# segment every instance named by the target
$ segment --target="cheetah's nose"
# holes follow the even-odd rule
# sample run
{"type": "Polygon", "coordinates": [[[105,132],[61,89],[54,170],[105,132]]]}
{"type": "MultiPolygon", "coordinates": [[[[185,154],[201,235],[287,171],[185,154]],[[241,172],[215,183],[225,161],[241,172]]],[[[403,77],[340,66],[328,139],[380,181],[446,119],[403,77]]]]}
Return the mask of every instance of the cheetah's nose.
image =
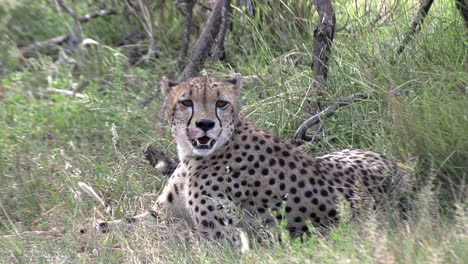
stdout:
{"type": "Polygon", "coordinates": [[[196,127],[197,127],[206,132],[207,131],[211,129],[215,126],[215,122],[211,120],[205,119],[201,119],[200,121],[196,122],[196,127]]]}

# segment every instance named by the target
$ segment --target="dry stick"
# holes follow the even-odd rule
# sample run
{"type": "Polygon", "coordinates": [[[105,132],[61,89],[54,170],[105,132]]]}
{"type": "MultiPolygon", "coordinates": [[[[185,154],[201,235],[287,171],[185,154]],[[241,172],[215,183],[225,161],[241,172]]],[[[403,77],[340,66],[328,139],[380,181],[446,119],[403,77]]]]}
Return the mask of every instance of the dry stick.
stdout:
{"type": "Polygon", "coordinates": [[[467,27],[468,29],[468,1],[466,0],[456,0],[456,6],[457,8],[460,12],[463,18],[465,23],[465,27],[467,27]]]}
{"type": "Polygon", "coordinates": [[[19,44],[18,47],[20,52],[24,57],[28,57],[32,56],[35,52],[44,49],[53,50],[57,49],[57,46],[69,40],[70,36],[71,35],[62,35],[64,36],[60,36],[52,38],[47,40],[24,44],[19,44]]]}
{"type": "Polygon", "coordinates": [[[179,81],[182,81],[193,76],[197,75],[202,68],[206,59],[209,55],[209,53],[213,45],[220,28],[222,8],[227,4],[230,3],[230,0],[218,0],[213,8],[213,10],[203,30],[194,47],[188,62],[179,76],[179,81]]]}
{"type": "MultiPolygon", "coordinates": [[[[319,113],[313,116],[301,124],[293,137],[294,140],[307,140],[306,133],[309,128],[316,124],[320,122],[321,119],[331,116],[339,108],[348,105],[354,102],[358,102],[363,100],[369,97],[365,94],[361,93],[358,93],[351,96],[337,99],[337,102],[330,105],[325,109],[319,113]]],[[[320,131],[316,131],[317,134],[320,131]]]]}
{"type": "Polygon", "coordinates": [[[214,52],[213,57],[219,60],[224,59],[225,55],[225,51],[224,42],[226,34],[228,28],[230,23],[230,19],[231,7],[229,1],[226,1],[226,5],[222,7],[221,16],[221,23],[219,33],[218,31],[217,41],[214,52]]]}
{"type": "Polygon", "coordinates": [[[96,200],[97,202],[98,200],[99,204],[105,208],[106,206],[105,202],[104,201],[91,186],[83,182],[79,181],[78,184],[78,185],[80,188],[81,189],[96,200]]]}
{"type": "Polygon", "coordinates": [[[178,8],[183,14],[185,17],[185,22],[184,37],[181,50],[180,51],[178,62],[178,67],[180,70],[183,69],[189,46],[192,24],[193,10],[195,3],[195,1],[189,0],[190,1],[181,2],[177,1],[176,4],[178,8]],[[177,3],[181,3],[178,6],[177,3]]]}
{"type": "Polygon", "coordinates": [[[402,43],[399,47],[397,51],[398,55],[402,53],[409,42],[413,36],[421,30],[421,26],[424,22],[424,20],[428,13],[434,1],[435,0],[424,0],[421,5],[411,25],[410,26],[410,31],[407,32],[404,38],[402,43]]]}

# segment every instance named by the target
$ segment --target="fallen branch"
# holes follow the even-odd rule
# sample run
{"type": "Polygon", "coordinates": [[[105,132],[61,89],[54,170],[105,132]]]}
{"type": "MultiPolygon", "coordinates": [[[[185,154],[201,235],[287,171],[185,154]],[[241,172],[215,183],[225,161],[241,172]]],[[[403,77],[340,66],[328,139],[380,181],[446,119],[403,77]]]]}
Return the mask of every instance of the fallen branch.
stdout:
{"type": "Polygon", "coordinates": [[[207,57],[208,57],[215,40],[220,28],[221,20],[221,15],[223,7],[230,3],[230,0],[218,0],[213,8],[213,10],[204,28],[193,49],[190,57],[188,62],[179,76],[179,81],[182,81],[190,77],[197,75],[202,68],[207,57]]]}
{"type": "MultiPolygon", "coordinates": [[[[322,111],[313,116],[301,124],[293,137],[293,140],[300,140],[309,141],[311,140],[310,136],[306,135],[307,130],[321,121],[321,119],[331,116],[339,108],[348,105],[352,103],[361,101],[369,97],[365,94],[361,93],[358,93],[351,96],[337,99],[337,102],[330,105],[322,111]]],[[[322,125],[320,128],[316,130],[316,135],[321,129],[322,125]]]]}
{"type": "Polygon", "coordinates": [[[58,46],[67,41],[70,37],[70,35],[62,35],[64,36],[60,36],[52,38],[47,40],[24,44],[19,44],[18,47],[20,52],[24,57],[28,57],[32,56],[35,52],[43,49],[56,50],[58,49],[58,46]]]}
{"type": "Polygon", "coordinates": [[[421,26],[424,22],[424,20],[428,13],[434,1],[435,0],[424,0],[421,4],[421,5],[410,27],[410,31],[407,32],[404,38],[402,43],[397,50],[398,55],[402,53],[409,42],[413,36],[421,30],[421,26]]]}
{"type": "Polygon", "coordinates": [[[0,237],[0,239],[4,240],[11,239],[17,237],[21,239],[26,239],[31,236],[39,236],[41,237],[52,236],[56,237],[57,234],[61,234],[61,235],[65,234],[65,232],[63,228],[52,228],[52,229],[44,231],[28,231],[22,232],[12,235],[5,235],[0,237]]]}
{"type": "MultiPolygon", "coordinates": [[[[44,49],[51,50],[53,51],[58,50],[58,46],[64,43],[69,41],[71,37],[71,34],[67,35],[64,35],[51,38],[47,40],[23,44],[19,44],[18,48],[23,57],[31,57],[34,53],[44,49]]],[[[116,14],[118,12],[112,8],[107,10],[101,10],[94,12],[92,12],[80,17],[80,16],[76,17],[72,15],[78,22],[83,23],[87,22],[92,19],[98,17],[116,14]]],[[[77,14],[67,7],[60,1],[56,3],[63,8],[66,12],[70,14],[72,13],[77,14]]]]}

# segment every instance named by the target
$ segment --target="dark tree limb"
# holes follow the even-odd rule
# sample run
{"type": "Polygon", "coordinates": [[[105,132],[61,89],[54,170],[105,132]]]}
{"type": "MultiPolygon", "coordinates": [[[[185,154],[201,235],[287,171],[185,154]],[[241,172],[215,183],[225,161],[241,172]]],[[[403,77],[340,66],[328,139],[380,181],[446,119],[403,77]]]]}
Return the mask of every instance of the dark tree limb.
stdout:
{"type": "MultiPolygon", "coordinates": [[[[322,119],[333,115],[338,108],[348,105],[352,103],[361,101],[369,97],[365,94],[361,93],[358,93],[351,96],[337,99],[336,103],[331,104],[327,108],[313,116],[301,124],[293,137],[293,140],[299,140],[310,141],[312,138],[305,133],[313,126],[319,123],[322,119]]],[[[319,130],[318,128],[315,133],[318,133],[322,127],[321,125],[319,130]]]]}
{"type": "Polygon", "coordinates": [[[225,55],[225,51],[224,42],[227,30],[229,26],[230,22],[231,7],[229,1],[226,1],[226,5],[222,7],[221,14],[221,23],[217,38],[216,46],[214,52],[213,57],[220,60],[225,59],[226,53],[225,55]]]}
{"type": "Polygon", "coordinates": [[[56,4],[59,6],[66,12],[70,15],[77,21],[79,21],[80,17],[77,13],[68,7],[60,0],[55,0],[56,4]]]}
{"type": "Polygon", "coordinates": [[[184,38],[183,41],[178,60],[178,67],[179,69],[183,69],[187,55],[190,41],[191,31],[192,25],[193,9],[196,2],[197,1],[191,0],[187,0],[189,1],[176,1],[177,8],[182,12],[185,18],[184,38]]]}
{"type": "Polygon", "coordinates": [[[456,6],[457,8],[460,12],[463,18],[465,23],[465,27],[467,27],[468,29],[468,1],[466,0],[456,0],[456,6]]]}
{"type": "Polygon", "coordinates": [[[406,46],[415,34],[416,34],[421,30],[421,26],[424,22],[424,20],[428,13],[434,1],[435,0],[423,0],[419,9],[411,25],[410,26],[410,31],[407,32],[403,40],[403,41],[397,50],[397,55],[401,54],[404,50],[406,46]]]}
{"type": "Polygon", "coordinates": [[[221,21],[221,15],[223,7],[231,1],[229,0],[218,0],[213,8],[213,10],[204,28],[193,49],[189,59],[186,65],[183,70],[179,76],[179,82],[193,76],[197,75],[202,68],[206,59],[208,57],[220,29],[221,21]]]}
{"type": "Polygon", "coordinates": [[[335,12],[332,5],[331,0],[314,0],[319,16],[319,18],[316,29],[314,33],[314,38],[313,59],[311,65],[313,72],[318,76],[322,77],[325,82],[328,76],[328,62],[334,37],[335,31],[336,20],[335,16],[335,12]]]}

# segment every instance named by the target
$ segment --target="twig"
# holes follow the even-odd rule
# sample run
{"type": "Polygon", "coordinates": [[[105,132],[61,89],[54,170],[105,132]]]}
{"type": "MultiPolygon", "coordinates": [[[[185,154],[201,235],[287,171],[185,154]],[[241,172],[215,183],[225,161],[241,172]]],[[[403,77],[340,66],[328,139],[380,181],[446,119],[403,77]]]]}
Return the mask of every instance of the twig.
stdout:
{"type": "Polygon", "coordinates": [[[421,5],[410,27],[410,31],[407,32],[402,42],[397,51],[398,55],[402,53],[409,42],[413,36],[421,30],[421,26],[424,22],[424,20],[428,13],[434,1],[435,0],[424,0],[421,4],[421,5]]]}
{"type": "Polygon", "coordinates": [[[222,8],[227,4],[230,3],[230,0],[218,0],[215,5],[211,14],[203,30],[194,47],[188,62],[179,76],[179,81],[181,81],[194,76],[199,73],[199,72],[203,66],[206,59],[209,55],[209,53],[213,45],[220,28],[222,8]]]}
{"type": "Polygon", "coordinates": [[[314,125],[320,122],[321,119],[331,116],[339,107],[345,106],[350,104],[354,102],[358,102],[363,100],[369,97],[365,94],[361,93],[358,93],[351,96],[337,99],[337,102],[330,105],[325,109],[319,113],[313,116],[301,124],[293,137],[294,140],[307,140],[306,133],[309,128],[314,125]]]}

